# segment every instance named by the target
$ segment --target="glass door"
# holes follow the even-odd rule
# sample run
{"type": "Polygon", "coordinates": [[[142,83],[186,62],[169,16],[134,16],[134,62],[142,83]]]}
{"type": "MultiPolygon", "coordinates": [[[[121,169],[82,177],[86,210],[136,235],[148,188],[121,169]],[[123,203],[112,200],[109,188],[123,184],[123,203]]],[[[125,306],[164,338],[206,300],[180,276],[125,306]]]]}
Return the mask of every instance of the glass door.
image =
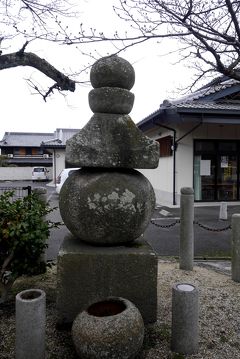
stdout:
{"type": "Polygon", "coordinates": [[[216,143],[212,141],[206,140],[196,140],[194,146],[194,185],[195,201],[212,201],[216,200],[216,143]]]}
{"type": "Polygon", "coordinates": [[[194,184],[195,200],[210,201],[215,200],[215,187],[216,167],[215,160],[213,156],[209,155],[202,155],[198,156],[195,156],[194,163],[194,184]]]}
{"type": "Polygon", "coordinates": [[[239,174],[240,168],[239,164],[240,160],[238,153],[240,153],[240,141],[232,140],[195,140],[194,147],[194,185],[195,201],[234,201],[239,199],[239,184],[240,176],[239,174]]]}
{"type": "Polygon", "coordinates": [[[237,200],[237,156],[235,155],[219,155],[218,158],[218,167],[217,174],[218,172],[217,181],[217,199],[221,201],[230,201],[237,200]]]}

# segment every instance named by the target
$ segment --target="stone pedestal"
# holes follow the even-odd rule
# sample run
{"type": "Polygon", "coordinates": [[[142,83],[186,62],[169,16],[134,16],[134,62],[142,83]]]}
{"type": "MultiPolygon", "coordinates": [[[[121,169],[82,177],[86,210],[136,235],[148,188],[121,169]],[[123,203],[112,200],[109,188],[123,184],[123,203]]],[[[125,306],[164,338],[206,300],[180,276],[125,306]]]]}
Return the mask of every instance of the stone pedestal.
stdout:
{"type": "Polygon", "coordinates": [[[145,323],[155,322],[157,318],[157,257],[151,248],[142,237],[136,241],[127,245],[106,247],[100,246],[94,246],[80,241],[70,234],[65,239],[60,250],[58,257],[58,291],[57,295],[58,325],[70,324],[82,310],[86,309],[91,303],[100,301],[104,298],[111,296],[121,296],[133,302],[139,310],[143,318],[145,323]]]}

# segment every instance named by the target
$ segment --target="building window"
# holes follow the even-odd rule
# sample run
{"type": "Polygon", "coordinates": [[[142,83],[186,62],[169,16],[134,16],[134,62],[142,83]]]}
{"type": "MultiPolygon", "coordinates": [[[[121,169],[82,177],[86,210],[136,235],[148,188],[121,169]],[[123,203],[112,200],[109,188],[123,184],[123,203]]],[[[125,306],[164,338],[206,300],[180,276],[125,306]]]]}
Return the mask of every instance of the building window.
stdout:
{"type": "Polygon", "coordinates": [[[31,148],[31,154],[34,155],[42,155],[43,154],[43,150],[40,148],[31,148]]]}
{"type": "Polygon", "coordinates": [[[166,136],[161,138],[160,138],[156,140],[159,144],[160,150],[160,157],[167,157],[172,156],[172,136],[166,136]]]}
{"type": "Polygon", "coordinates": [[[13,150],[13,154],[15,155],[19,155],[23,156],[26,155],[26,149],[22,147],[15,147],[13,150]]]}

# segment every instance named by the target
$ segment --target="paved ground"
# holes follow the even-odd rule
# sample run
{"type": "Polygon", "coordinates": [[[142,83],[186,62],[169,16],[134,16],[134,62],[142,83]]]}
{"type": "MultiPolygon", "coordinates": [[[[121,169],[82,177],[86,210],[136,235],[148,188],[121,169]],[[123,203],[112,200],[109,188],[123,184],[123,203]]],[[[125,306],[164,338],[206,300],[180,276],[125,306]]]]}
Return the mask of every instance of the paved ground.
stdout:
{"type": "MultiPolygon", "coordinates": [[[[219,220],[220,203],[213,206],[194,207],[194,216],[195,220],[198,224],[194,224],[194,237],[195,241],[194,245],[195,249],[195,257],[209,258],[210,257],[229,257],[231,254],[231,230],[228,228],[231,223],[231,216],[235,213],[240,213],[240,204],[228,206],[228,220],[219,220]]],[[[163,206],[156,209],[153,216],[153,224],[149,225],[145,233],[146,238],[155,250],[160,256],[177,256],[179,251],[179,240],[180,224],[176,223],[180,216],[180,208],[171,208],[163,206]],[[164,228],[165,225],[172,225],[174,226],[164,228]]]]}
{"type": "MultiPolygon", "coordinates": [[[[213,261],[211,265],[210,259],[215,258],[219,259],[230,257],[231,253],[231,230],[229,229],[222,231],[218,230],[227,228],[231,222],[231,217],[233,213],[240,213],[240,204],[228,205],[228,220],[225,221],[219,220],[219,214],[220,204],[216,204],[212,206],[200,206],[194,208],[195,217],[195,221],[207,228],[215,230],[207,230],[201,227],[197,224],[194,225],[195,253],[195,260],[200,259],[202,263],[198,264],[205,265],[210,265],[226,272],[230,272],[230,262],[223,261],[219,262],[213,261]]],[[[179,248],[179,236],[180,224],[176,223],[180,216],[180,208],[172,208],[164,206],[159,206],[154,212],[152,220],[154,224],[150,223],[144,235],[147,240],[159,256],[178,256],[179,248]],[[171,227],[164,227],[166,225],[171,227]]],[[[49,240],[49,246],[47,252],[47,259],[52,260],[56,259],[60,246],[64,237],[69,230],[63,225],[60,229],[55,229],[51,231],[51,236],[49,240]]],[[[0,187],[13,186],[25,186],[30,185],[34,187],[39,186],[47,187],[48,199],[52,207],[58,207],[58,196],[55,192],[54,187],[47,186],[44,182],[38,183],[29,181],[22,182],[18,181],[14,182],[6,182],[0,182],[0,187]]],[[[52,213],[51,218],[56,221],[61,221],[61,217],[58,209],[52,213]]]]}

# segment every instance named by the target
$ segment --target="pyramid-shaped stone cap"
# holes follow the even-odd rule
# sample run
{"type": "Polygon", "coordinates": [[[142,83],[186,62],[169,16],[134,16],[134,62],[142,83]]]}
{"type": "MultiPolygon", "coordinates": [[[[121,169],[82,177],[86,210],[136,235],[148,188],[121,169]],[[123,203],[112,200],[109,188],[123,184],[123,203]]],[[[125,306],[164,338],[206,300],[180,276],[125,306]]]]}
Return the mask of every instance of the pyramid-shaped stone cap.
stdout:
{"type": "Polygon", "coordinates": [[[91,109],[95,113],[87,125],[77,134],[67,142],[66,149],[66,160],[68,164],[75,167],[134,168],[157,168],[159,159],[159,146],[157,142],[152,140],[147,137],[136,127],[134,123],[128,115],[133,106],[134,96],[129,90],[133,86],[135,78],[135,73],[131,64],[127,61],[117,56],[108,56],[97,61],[92,67],[90,75],[90,79],[94,88],[89,95],[89,101],[91,109]]]}
{"type": "Polygon", "coordinates": [[[159,159],[159,144],[144,135],[136,126],[128,115],[98,114],[94,114],[86,126],[70,139],[66,144],[66,162],[73,167],[94,167],[117,168],[134,168],[138,169],[151,168],[157,168],[159,159]]]}

